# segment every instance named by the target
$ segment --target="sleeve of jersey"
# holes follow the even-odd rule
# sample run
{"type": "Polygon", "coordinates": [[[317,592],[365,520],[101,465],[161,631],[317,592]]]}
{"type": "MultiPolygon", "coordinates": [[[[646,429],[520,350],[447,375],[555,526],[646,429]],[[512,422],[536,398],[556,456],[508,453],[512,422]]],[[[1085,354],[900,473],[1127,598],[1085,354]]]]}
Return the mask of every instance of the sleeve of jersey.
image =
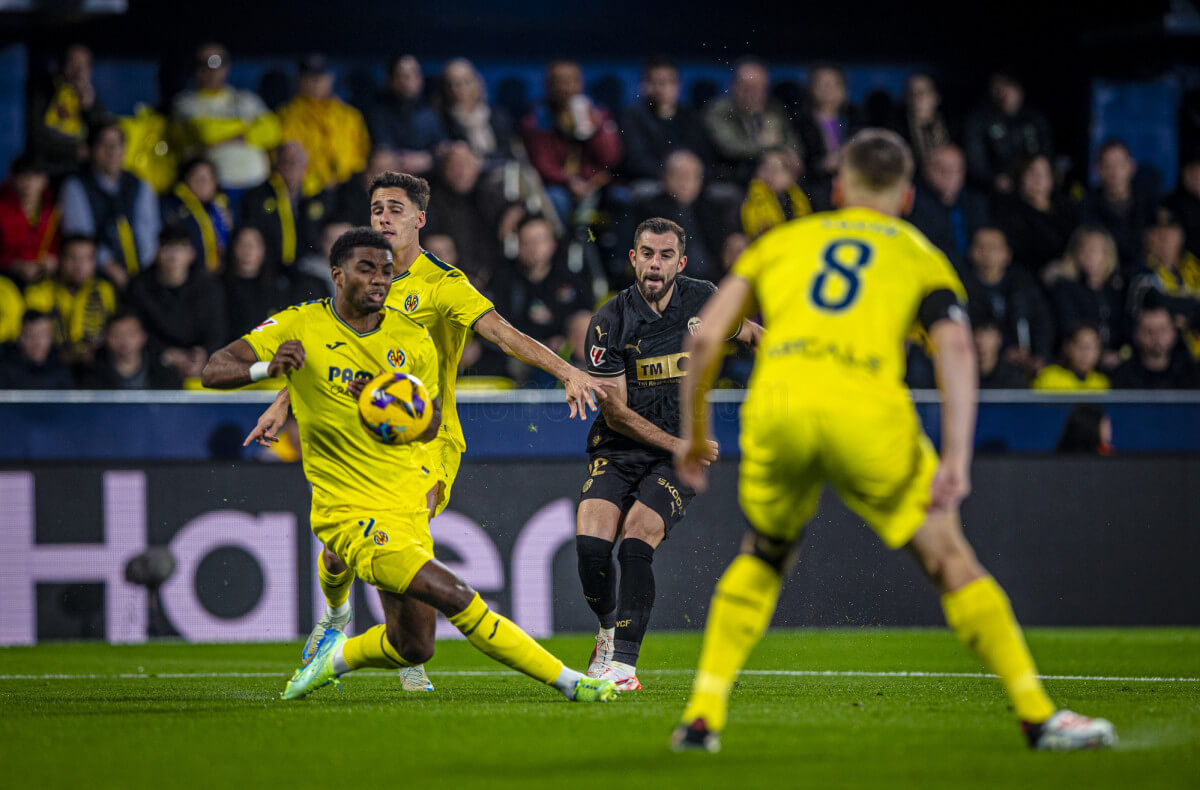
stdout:
{"type": "Polygon", "coordinates": [[[439,397],[440,385],[438,375],[438,359],[435,347],[429,335],[426,332],[419,345],[419,351],[414,369],[414,373],[424,384],[431,398],[439,397]]]}
{"type": "Polygon", "coordinates": [[[435,292],[434,299],[440,313],[452,322],[465,328],[471,328],[484,315],[494,309],[493,303],[477,290],[460,271],[451,271],[441,282],[435,292]]]}
{"type": "Polygon", "coordinates": [[[242,337],[251,347],[259,361],[270,361],[274,356],[280,345],[287,340],[294,339],[293,326],[297,309],[292,307],[278,313],[268,318],[242,337]]]}
{"type": "Polygon", "coordinates": [[[625,373],[624,351],[616,347],[615,329],[612,322],[602,310],[593,316],[588,328],[586,349],[587,357],[587,372],[592,375],[603,377],[614,377],[625,373]]]}
{"type": "Polygon", "coordinates": [[[952,291],[959,301],[965,304],[967,299],[966,290],[948,258],[939,250],[929,245],[927,263],[925,267],[926,275],[924,279],[923,292],[927,295],[939,290],[947,290],[952,291]]]}

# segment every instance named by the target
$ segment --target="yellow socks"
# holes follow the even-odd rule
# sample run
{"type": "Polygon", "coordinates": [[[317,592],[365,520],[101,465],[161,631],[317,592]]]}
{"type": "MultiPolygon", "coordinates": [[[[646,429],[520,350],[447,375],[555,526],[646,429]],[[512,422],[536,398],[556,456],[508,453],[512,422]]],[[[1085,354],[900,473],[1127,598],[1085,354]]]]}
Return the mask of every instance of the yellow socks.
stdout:
{"type": "Polygon", "coordinates": [[[375,668],[394,669],[413,665],[400,657],[394,646],[387,640],[385,624],[378,624],[362,634],[348,639],[342,646],[341,657],[348,671],[370,667],[375,668]]]}
{"type": "Polygon", "coordinates": [[[710,608],[699,665],[691,696],[683,715],[685,724],[702,717],[710,730],[719,731],[725,727],[729,693],[736,676],[766,629],[773,614],[783,581],[778,572],[764,561],[752,555],[742,554],[734,560],[718,582],[710,608]]]}
{"type": "Polygon", "coordinates": [[[1049,718],[1057,709],[1046,694],[1036,674],[1036,668],[1010,606],[1008,598],[992,577],[985,576],[943,596],[942,603],[947,622],[961,640],[969,646],[1002,681],[1019,718],[1024,721],[1039,723],[1049,718]]]}
{"type": "Polygon", "coordinates": [[[556,658],[510,620],[490,610],[477,593],[472,601],[464,610],[449,618],[450,622],[463,633],[471,644],[493,659],[546,684],[554,684],[564,670],[563,662],[556,658]]]}
{"type": "Polygon", "coordinates": [[[318,580],[328,606],[332,609],[337,609],[347,602],[354,577],[353,571],[348,568],[340,574],[336,574],[326,568],[324,560],[318,555],[318,580]]]}

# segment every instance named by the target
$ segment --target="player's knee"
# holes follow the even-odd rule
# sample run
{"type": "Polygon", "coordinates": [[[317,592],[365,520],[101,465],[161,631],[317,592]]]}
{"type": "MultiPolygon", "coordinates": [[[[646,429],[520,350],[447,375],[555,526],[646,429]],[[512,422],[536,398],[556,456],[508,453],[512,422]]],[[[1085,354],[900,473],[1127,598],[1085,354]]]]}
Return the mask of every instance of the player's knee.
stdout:
{"type": "Polygon", "coordinates": [[[656,548],[665,538],[665,526],[663,520],[655,512],[645,510],[635,512],[631,512],[624,525],[623,538],[627,539],[632,538],[642,541],[656,548]]]}
{"type": "Polygon", "coordinates": [[[799,539],[793,540],[779,539],[767,536],[751,528],[746,532],[743,542],[742,549],[743,553],[751,554],[769,565],[782,575],[788,571],[794,563],[798,555],[799,539]]]}
{"type": "Polygon", "coordinates": [[[325,568],[329,573],[336,574],[344,573],[348,567],[338,556],[327,548],[324,548],[321,553],[321,557],[325,568]]]}
{"type": "Polygon", "coordinates": [[[955,540],[947,540],[921,546],[917,553],[918,559],[925,573],[933,583],[943,590],[955,588],[985,573],[978,563],[973,552],[964,539],[955,540]]]}

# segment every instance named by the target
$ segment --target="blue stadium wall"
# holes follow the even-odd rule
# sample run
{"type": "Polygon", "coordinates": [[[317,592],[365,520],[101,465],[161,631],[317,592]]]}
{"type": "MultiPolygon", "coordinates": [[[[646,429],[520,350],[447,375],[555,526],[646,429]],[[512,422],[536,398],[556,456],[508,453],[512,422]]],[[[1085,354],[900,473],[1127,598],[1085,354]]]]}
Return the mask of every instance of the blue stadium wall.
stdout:
{"type": "MultiPolygon", "coordinates": [[[[69,637],[134,642],[162,634],[197,641],[289,640],[307,632],[319,607],[313,577],[314,542],[308,528],[308,488],[298,465],[209,459],[209,443],[221,450],[253,423],[265,395],[209,398],[171,394],[182,403],[90,405],[70,402],[71,394],[43,403],[14,402],[16,394],[4,394],[0,417],[7,455],[0,463],[0,601],[0,645],[69,637]],[[123,577],[126,561],[151,546],[167,546],[179,566],[161,590],[161,607],[123,577]],[[13,454],[13,447],[38,448],[36,454],[13,454]],[[97,437],[109,437],[109,450],[101,454],[97,437]],[[222,425],[215,443],[207,431],[222,425]]],[[[1008,447],[1035,451],[981,455],[973,469],[974,492],[964,510],[967,532],[984,562],[1009,590],[1019,616],[1029,624],[1078,625],[1200,624],[1200,540],[1194,484],[1200,475],[1198,398],[1180,395],[1167,403],[1107,402],[1121,448],[1138,447],[1112,458],[1048,457],[1068,404],[1026,396],[1024,402],[984,403],[980,439],[990,421],[1008,447]]],[[[581,445],[587,424],[567,422],[563,405],[538,401],[554,392],[500,399],[475,398],[463,408],[472,448],[459,476],[451,508],[432,525],[439,557],[459,571],[496,606],[538,636],[595,627],[578,588],[573,547],[575,498],[585,475],[581,445]]],[[[859,520],[828,495],[808,535],[774,621],[780,625],[938,625],[941,621],[936,597],[903,553],[889,553],[859,520]]],[[[702,624],[714,581],[736,550],[745,525],[736,505],[736,402],[716,405],[727,460],[715,470],[713,490],[694,501],[687,517],[655,556],[659,595],[653,628],[695,628],[702,624]]],[[[356,609],[360,630],[380,619],[378,600],[359,584],[356,609]]],[[[937,407],[928,403],[918,406],[928,424],[937,407]]]]}

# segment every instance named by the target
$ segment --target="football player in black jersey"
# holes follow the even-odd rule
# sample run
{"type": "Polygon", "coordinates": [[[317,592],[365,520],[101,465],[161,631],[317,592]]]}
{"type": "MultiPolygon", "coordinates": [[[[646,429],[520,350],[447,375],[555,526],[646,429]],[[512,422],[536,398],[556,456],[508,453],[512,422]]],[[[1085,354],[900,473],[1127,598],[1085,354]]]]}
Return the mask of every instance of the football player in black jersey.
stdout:
{"type": "MultiPolygon", "coordinates": [[[[654,551],[681,518],[695,492],[676,479],[671,456],[680,441],[679,379],[688,369],[683,339],[699,329],[698,313],[716,289],[712,283],[679,274],[686,266],[684,229],[670,220],[652,217],[638,226],[630,256],[637,282],[606,303],[590,321],[587,345],[588,373],[615,382],[588,435],[589,468],[583,484],[577,518],[578,567],[585,598],[599,620],[599,631],[587,674],[612,680],[621,690],[637,690],[636,662],[656,594],[652,566],[654,551]],[[618,537],[621,541],[617,554],[621,568],[619,592],[612,552],[618,537]]],[[[732,339],[755,346],[763,328],[746,320],[732,339]]],[[[717,444],[710,441],[709,463],[718,457],[717,444]]]]}

